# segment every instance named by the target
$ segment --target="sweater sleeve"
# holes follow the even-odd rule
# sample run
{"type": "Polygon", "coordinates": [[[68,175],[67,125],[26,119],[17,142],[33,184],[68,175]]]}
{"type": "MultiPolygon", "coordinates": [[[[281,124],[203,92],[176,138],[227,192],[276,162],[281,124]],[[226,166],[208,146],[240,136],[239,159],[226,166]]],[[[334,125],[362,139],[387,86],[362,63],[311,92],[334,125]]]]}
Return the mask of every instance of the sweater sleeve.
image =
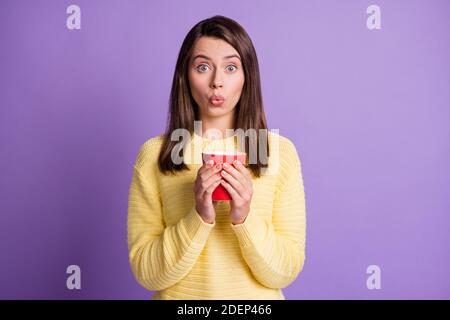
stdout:
{"type": "Polygon", "coordinates": [[[280,151],[283,156],[280,162],[280,176],[274,196],[272,219],[259,216],[252,208],[243,224],[231,225],[238,239],[243,257],[257,280],[264,286],[277,289],[285,287],[294,281],[303,268],[305,256],[306,222],[305,197],[301,169],[301,164],[295,146],[288,139],[288,143],[280,144],[280,151]]]}
{"type": "MultiPolygon", "coordinates": [[[[163,216],[163,210],[156,180],[156,176],[148,176],[148,169],[145,174],[141,171],[149,167],[145,160],[145,148],[142,148],[135,164],[128,197],[128,242],[129,260],[132,272],[138,283],[149,290],[162,290],[175,284],[185,277],[194,265],[204,246],[211,230],[215,224],[209,224],[204,222],[195,209],[195,206],[182,218],[174,225],[166,226],[163,216]]],[[[155,173],[156,169],[149,171],[155,173]]]]}

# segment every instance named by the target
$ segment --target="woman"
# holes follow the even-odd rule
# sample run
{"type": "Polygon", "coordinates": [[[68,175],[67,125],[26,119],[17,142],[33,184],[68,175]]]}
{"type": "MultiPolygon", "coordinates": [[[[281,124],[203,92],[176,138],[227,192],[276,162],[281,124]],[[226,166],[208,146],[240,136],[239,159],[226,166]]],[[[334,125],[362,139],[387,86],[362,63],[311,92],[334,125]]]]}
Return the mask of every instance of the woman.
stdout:
{"type": "Polygon", "coordinates": [[[137,281],[146,288],[157,293],[151,299],[285,299],[281,289],[294,281],[304,266],[306,222],[304,189],[299,158],[295,147],[289,139],[278,134],[268,132],[263,108],[257,55],[249,36],[237,22],[222,16],[214,16],[195,25],[186,36],[179,53],[172,85],[168,125],[165,133],[148,140],[141,147],[136,159],[129,194],[128,217],[128,244],[131,269],[137,281]],[[250,161],[228,165],[205,163],[190,160],[199,158],[195,146],[200,146],[200,151],[233,148],[246,152],[250,161]],[[212,193],[220,184],[227,190],[232,199],[228,201],[212,201],[212,193]],[[235,128],[245,132],[266,132],[262,136],[229,134],[235,128]],[[173,137],[176,130],[190,133],[181,144],[173,137]],[[214,139],[205,133],[212,130],[218,132],[214,139]],[[194,126],[201,122],[201,131],[194,130],[194,126]],[[174,155],[181,156],[182,161],[174,161],[174,155]]]}

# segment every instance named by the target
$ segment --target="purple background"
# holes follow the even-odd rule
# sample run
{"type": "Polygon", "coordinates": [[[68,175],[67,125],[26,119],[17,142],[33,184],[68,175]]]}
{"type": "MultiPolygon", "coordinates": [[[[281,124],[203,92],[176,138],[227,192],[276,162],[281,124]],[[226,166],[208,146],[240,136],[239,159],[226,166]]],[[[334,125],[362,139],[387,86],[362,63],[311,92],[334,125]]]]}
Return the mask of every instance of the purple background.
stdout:
{"type": "Polygon", "coordinates": [[[307,205],[306,263],[297,280],[284,291],[288,299],[384,299],[450,298],[449,199],[450,175],[449,129],[450,37],[450,1],[319,1],[223,1],[33,1],[1,0],[0,5],[0,298],[123,299],[148,299],[152,295],[135,281],[129,268],[126,238],[127,197],[134,159],[141,144],[164,130],[170,86],[179,47],[189,29],[200,20],[218,14],[228,16],[242,24],[254,42],[259,58],[265,107],[270,128],[276,128],[296,144],[302,163],[307,205]],[[82,30],[67,30],[65,8],[72,3],[81,6],[82,30]],[[382,30],[367,30],[366,9],[371,3],[381,6],[382,30]],[[66,267],[72,264],[80,265],[82,290],[67,290],[66,285],[66,267]],[[366,268],[373,263],[381,268],[381,290],[368,290],[366,268]]]}

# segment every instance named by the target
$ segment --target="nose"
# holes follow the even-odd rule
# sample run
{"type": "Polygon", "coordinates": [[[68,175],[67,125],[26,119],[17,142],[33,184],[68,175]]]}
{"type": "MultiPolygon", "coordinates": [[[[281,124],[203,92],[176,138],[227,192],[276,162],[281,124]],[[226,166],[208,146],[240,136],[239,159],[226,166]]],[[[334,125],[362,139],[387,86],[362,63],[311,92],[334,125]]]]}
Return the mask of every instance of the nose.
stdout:
{"type": "Polygon", "coordinates": [[[219,72],[216,71],[214,74],[211,85],[214,89],[218,88],[222,88],[223,86],[219,73],[219,72]]]}

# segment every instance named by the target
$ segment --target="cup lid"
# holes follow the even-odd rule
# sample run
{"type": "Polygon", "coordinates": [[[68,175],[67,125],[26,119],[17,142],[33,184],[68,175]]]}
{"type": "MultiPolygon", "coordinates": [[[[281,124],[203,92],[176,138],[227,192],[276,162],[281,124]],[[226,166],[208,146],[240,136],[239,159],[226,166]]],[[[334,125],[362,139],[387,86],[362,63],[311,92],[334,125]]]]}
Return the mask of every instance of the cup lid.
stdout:
{"type": "Polygon", "coordinates": [[[225,156],[242,155],[240,156],[246,155],[246,152],[236,151],[205,151],[201,153],[203,154],[212,155],[216,155],[220,156],[225,155],[225,156]]]}

